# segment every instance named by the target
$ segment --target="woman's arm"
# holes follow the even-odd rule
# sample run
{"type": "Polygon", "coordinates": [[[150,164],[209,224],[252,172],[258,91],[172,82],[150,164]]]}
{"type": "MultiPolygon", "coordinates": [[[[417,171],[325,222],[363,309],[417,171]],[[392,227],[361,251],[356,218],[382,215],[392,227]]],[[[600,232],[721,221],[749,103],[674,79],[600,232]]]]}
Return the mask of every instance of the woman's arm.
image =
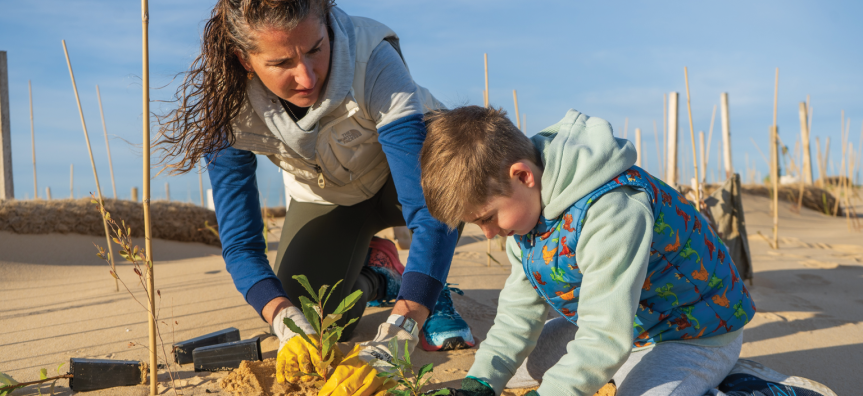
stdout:
{"type": "Polygon", "coordinates": [[[419,154],[426,134],[421,105],[416,97],[416,86],[398,54],[389,43],[383,42],[374,50],[368,65],[365,85],[366,101],[369,113],[373,115],[378,126],[379,140],[389,165],[407,226],[413,233],[409,256],[398,298],[419,303],[432,311],[446,280],[457,240],[457,232],[431,217],[427,209],[420,184],[419,154]]]}
{"type": "Polygon", "coordinates": [[[233,148],[227,148],[214,155],[207,156],[208,172],[213,189],[213,196],[222,247],[222,254],[226,264],[226,268],[232,277],[236,287],[250,305],[269,322],[278,311],[290,305],[281,283],[272,271],[265,253],[265,241],[263,235],[263,223],[255,173],[257,164],[256,157],[252,152],[233,148]]]}

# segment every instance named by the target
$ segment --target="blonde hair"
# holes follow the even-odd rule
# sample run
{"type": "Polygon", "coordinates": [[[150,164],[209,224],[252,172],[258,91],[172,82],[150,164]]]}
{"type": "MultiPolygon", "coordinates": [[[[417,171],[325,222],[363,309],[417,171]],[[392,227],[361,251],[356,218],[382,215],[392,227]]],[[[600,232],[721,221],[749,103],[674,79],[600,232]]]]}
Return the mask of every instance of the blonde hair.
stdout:
{"type": "Polygon", "coordinates": [[[534,145],[507,117],[505,110],[475,106],[465,106],[447,110],[439,110],[426,115],[427,135],[420,154],[421,182],[427,206],[431,215],[452,228],[456,227],[463,219],[468,208],[483,205],[494,196],[508,196],[511,192],[509,181],[509,168],[518,161],[528,160],[541,167],[534,145]]]}

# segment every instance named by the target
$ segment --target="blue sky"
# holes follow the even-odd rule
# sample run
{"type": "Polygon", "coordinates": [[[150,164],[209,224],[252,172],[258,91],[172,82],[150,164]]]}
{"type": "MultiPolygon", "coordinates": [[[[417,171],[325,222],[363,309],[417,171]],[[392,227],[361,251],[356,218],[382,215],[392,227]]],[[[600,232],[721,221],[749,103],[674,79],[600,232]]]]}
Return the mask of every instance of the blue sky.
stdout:
{"type": "MultiPolygon", "coordinates": [[[[662,93],[681,92],[680,164],[691,164],[689,130],[686,115],[683,66],[689,67],[694,129],[708,131],[712,107],[719,104],[720,92],[729,92],[734,164],[739,171],[745,167],[745,157],[764,174],[766,166],[750,138],[766,152],[768,128],[772,121],[774,68],[780,67],[778,124],[782,138],[790,147],[799,133],[798,103],[810,95],[813,112],[813,136],[831,137],[830,160],[839,163],[840,110],[851,120],[850,141],[858,148],[863,120],[863,53],[858,40],[863,37],[862,2],[758,1],[695,2],[691,1],[570,2],[381,0],[337,2],[350,14],[371,17],[391,26],[401,37],[403,51],[415,79],[448,105],[482,104],[483,53],[489,54],[491,103],[513,112],[512,89],[518,90],[520,112],[526,116],[529,135],[559,120],[569,107],[610,121],[620,137],[627,117],[630,139],[636,126],[643,130],[646,169],[657,170],[652,121],[662,128],[662,93]]],[[[119,196],[126,199],[132,186],[141,186],[141,38],[140,5],[137,1],[3,1],[0,17],[0,48],[8,55],[15,188],[18,199],[34,195],[27,82],[32,79],[39,191],[50,185],[53,197],[69,197],[69,164],[75,165],[75,194],[80,197],[96,189],[60,40],[67,42],[104,195],[112,196],[108,165],[95,88],[100,86],[119,196]]],[[[199,49],[201,28],[215,1],[154,1],[150,2],[151,95],[154,100],[170,99],[175,74],[185,71],[199,49]]],[[[172,199],[199,201],[196,174],[160,178],[153,181],[153,199],[164,197],[164,183],[170,182],[172,199]]],[[[259,163],[259,185],[271,205],[280,199],[281,182],[275,167],[265,160],[259,163]]],[[[715,169],[720,126],[717,114],[710,169],[715,169]]],[[[681,165],[690,176],[692,167],[681,165]]]]}

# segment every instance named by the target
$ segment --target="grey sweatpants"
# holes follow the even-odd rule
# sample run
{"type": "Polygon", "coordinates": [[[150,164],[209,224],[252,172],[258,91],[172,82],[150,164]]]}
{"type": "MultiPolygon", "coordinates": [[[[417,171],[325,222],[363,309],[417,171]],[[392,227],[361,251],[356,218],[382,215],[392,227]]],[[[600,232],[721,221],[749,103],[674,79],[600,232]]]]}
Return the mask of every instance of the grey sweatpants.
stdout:
{"type": "MultiPolygon", "coordinates": [[[[685,343],[669,342],[661,343],[649,349],[633,352],[613,377],[618,389],[617,396],[647,395],[652,396],[684,396],[703,395],[720,396],[725,394],[714,388],[725,378],[739,358],[742,342],[742,333],[737,339],[728,345],[720,347],[699,346],[685,343]]],[[[566,352],[566,344],[573,339],[578,328],[564,318],[559,317],[546,322],[536,347],[508,384],[507,388],[520,388],[537,386],[545,372],[555,364],[566,352]]]]}

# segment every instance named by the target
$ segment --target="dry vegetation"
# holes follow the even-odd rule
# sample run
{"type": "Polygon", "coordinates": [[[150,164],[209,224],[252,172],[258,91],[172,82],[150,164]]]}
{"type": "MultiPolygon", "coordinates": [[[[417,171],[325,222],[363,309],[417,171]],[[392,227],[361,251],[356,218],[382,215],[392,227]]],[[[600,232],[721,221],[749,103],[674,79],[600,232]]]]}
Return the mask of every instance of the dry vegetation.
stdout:
{"type": "MultiPolygon", "coordinates": [[[[74,200],[58,200],[0,201],[0,230],[23,234],[75,233],[85,235],[104,236],[105,231],[97,205],[92,204],[90,197],[74,200]]],[[[152,234],[154,238],[184,242],[197,242],[220,247],[220,241],[214,234],[206,230],[201,230],[206,222],[211,225],[216,224],[215,212],[193,204],[163,201],[151,202],[152,234]]],[[[131,228],[133,237],[143,237],[143,211],[140,203],[121,200],[105,199],[105,208],[116,218],[125,220],[127,226],[131,228]]]]}

